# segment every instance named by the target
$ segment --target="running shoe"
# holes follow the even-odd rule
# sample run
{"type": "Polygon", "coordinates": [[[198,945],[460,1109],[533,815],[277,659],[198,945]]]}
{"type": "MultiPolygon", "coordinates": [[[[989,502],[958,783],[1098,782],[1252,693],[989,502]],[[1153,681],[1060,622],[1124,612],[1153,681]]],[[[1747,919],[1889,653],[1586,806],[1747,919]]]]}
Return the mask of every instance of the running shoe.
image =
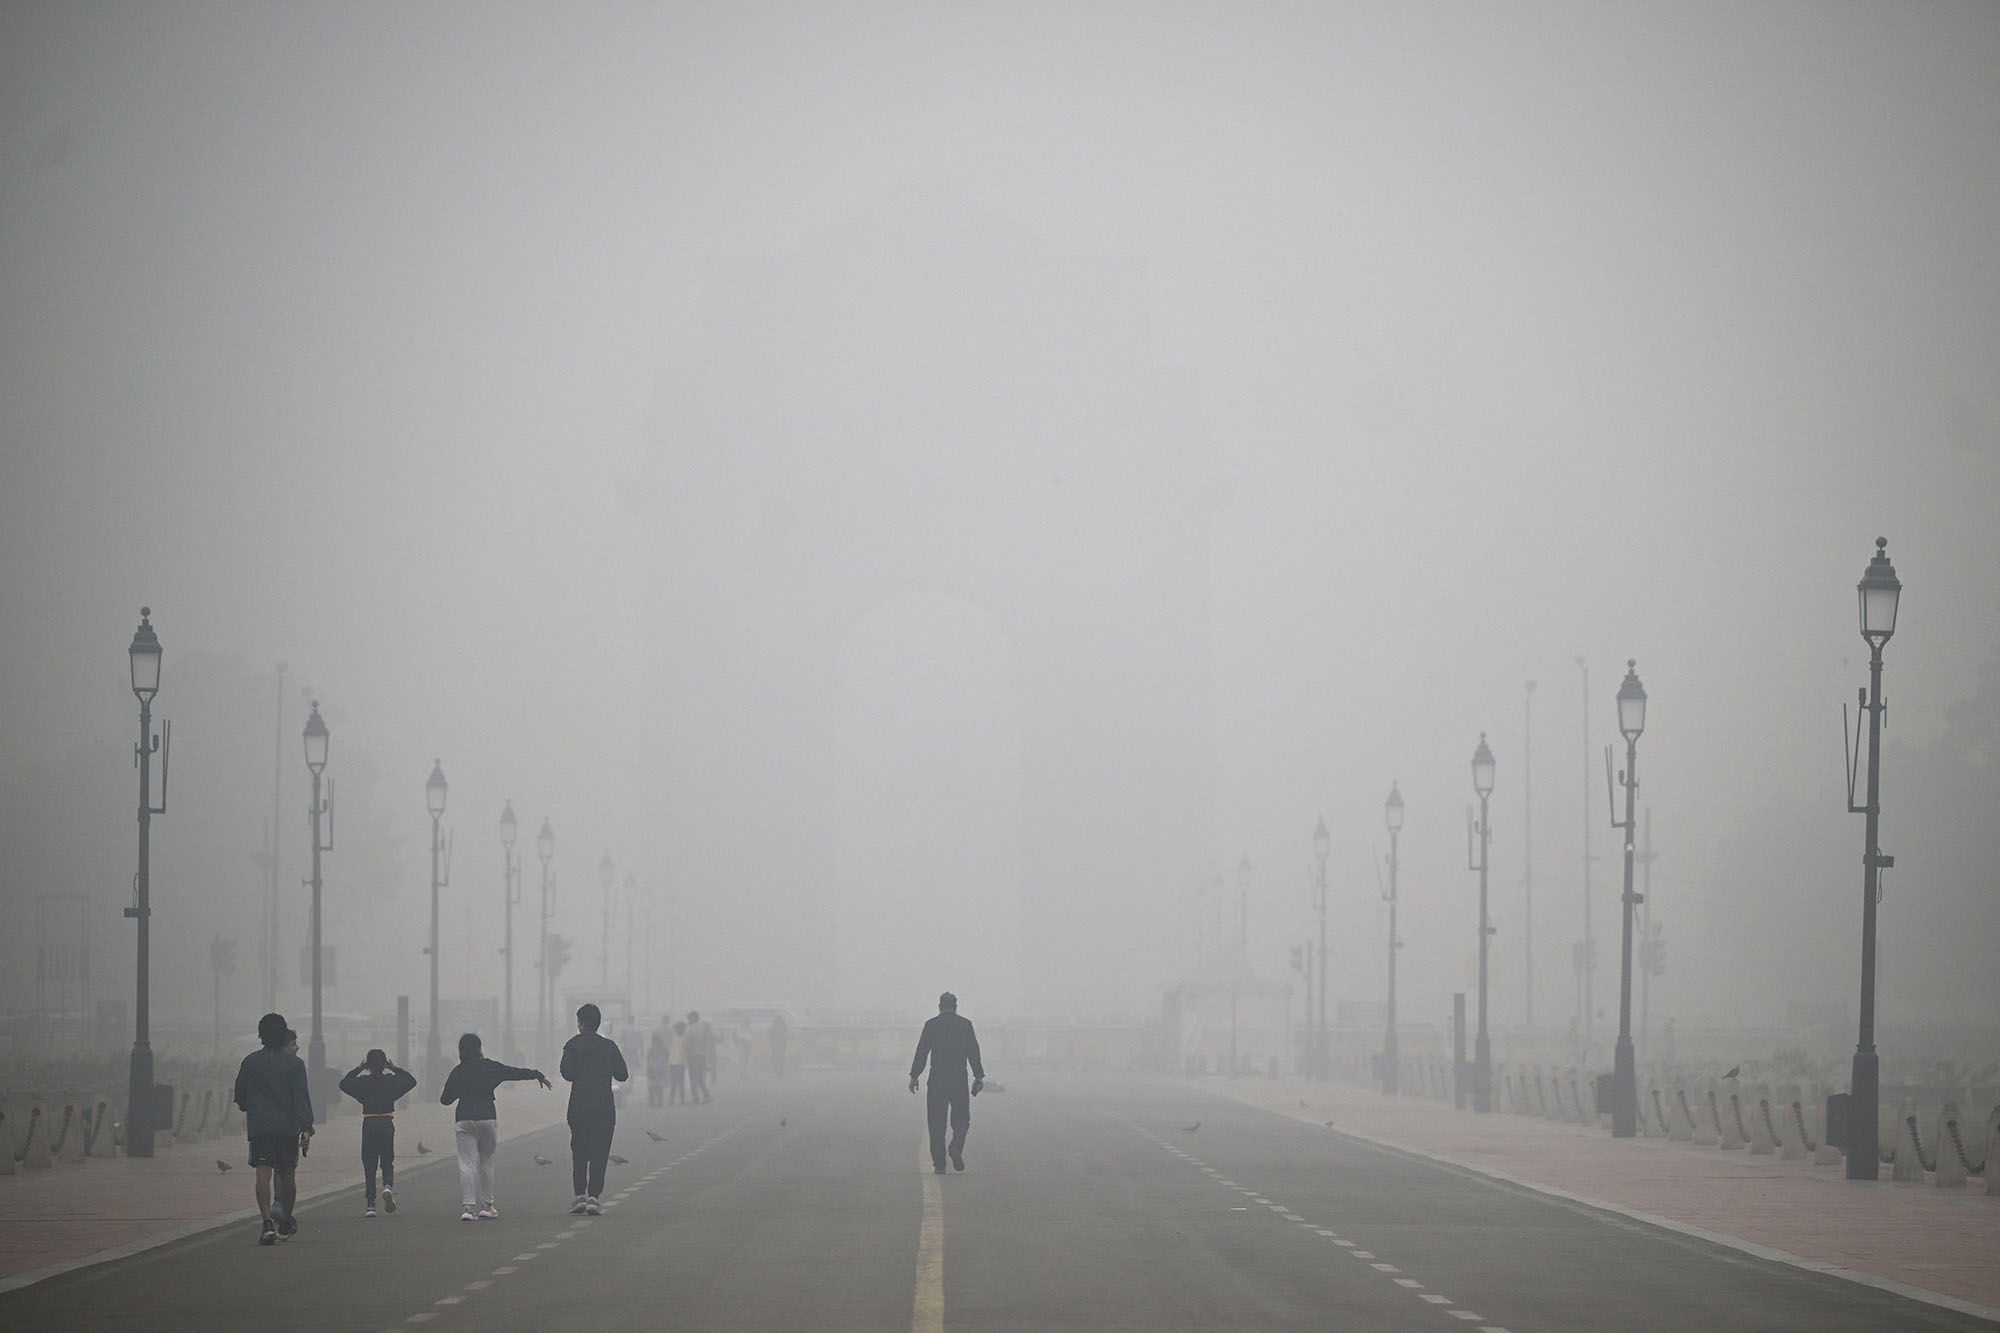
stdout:
{"type": "Polygon", "coordinates": [[[496,1207],[489,1203],[479,1209],[476,1216],[480,1220],[491,1220],[500,1217],[496,1207]]]}
{"type": "Polygon", "coordinates": [[[374,1203],[371,1201],[365,1205],[364,1218],[373,1218],[377,1216],[377,1211],[374,1203]]]}
{"type": "Polygon", "coordinates": [[[586,1210],[587,1196],[577,1195],[568,1211],[573,1215],[582,1215],[586,1210]]]}
{"type": "Polygon", "coordinates": [[[592,1195],[585,1198],[584,1212],[592,1217],[601,1215],[602,1210],[598,1199],[592,1195]]]}
{"type": "Polygon", "coordinates": [[[261,1246],[270,1246],[275,1244],[277,1240],[277,1233],[274,1222],[268,1218],[262,1220],[261,1228],[257,1243],[261,1246]]]}
{"type": "Polygon", "coordinates": [[[288,1241],[295,1236],[298,1230],[298,1223],[295,1216],[288,1213],[278,1221],[278,1233],[281,1240],[288,1241]]]}
{"type": "Polygon", "coordinates": [[[396,1206],[393,1188],[385,1185],[381,1191],[381,1203],[384,1212],[392,1214],[396,1211],[396,1206]]]}
{"type": "Polygon", "coordinates": [[[472,1208],[468,1206],[462,1211],[460,1219],[463,1222],[472,1222],[476,1220],[476,1215],[472,1208]]]}

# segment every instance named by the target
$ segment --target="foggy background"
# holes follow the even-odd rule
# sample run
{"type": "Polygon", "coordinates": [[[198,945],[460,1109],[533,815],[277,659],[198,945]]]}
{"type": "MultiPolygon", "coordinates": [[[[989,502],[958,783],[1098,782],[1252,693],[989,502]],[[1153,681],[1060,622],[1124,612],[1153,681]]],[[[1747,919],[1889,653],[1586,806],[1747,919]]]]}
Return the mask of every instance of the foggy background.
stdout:
{"type": "MultiPolygon", "coordinates": [[[[1477,979],[1476,879],[1465,867],[1470,755],[1483,731],[1493,750],[1493,1022],[1523,1021],[1526,849],[1532,828],[1536,1023],[1570,1022],[1590,829],[1599,1034],[1616,1027],[1618,870],[1600,760],[1628,656],[1653,699],[1638,760],[1669,966],[1652,991],[1654,1022],[1782,1024],[1791,1005],[1856,1009],[1862,825],[1845,811],[1839,711],[1867,676],[1852,590],[1881,534],[1906,588],[1887,663],[1881,1023],[1988,1022],[1999,999],[1995,745],[2000,743],[2000,250],[2000,10],[1986,5],[1398,5],[7,6],[0,33],[0,1006],[34,1008],[37,956],[89,925],[96,998],[131,1000],[136,715],[124,653],[144,603],[166,651],[155,715],[174,721],[168,812],[152,823],[154,1021],[206,1021],[212,937],[239,942],[224,1020],[247,1034],[259,1003],[260,848],[279,816],[280,1008],[304,1012],[306,702],[330,725],[337,842],[324,863],[330,1011],[380,1015],[425,992],[431,761],[450,779],[441,987],[447,998],[499,993],[502,801],[519,814],[531,933],[540,820],[552,821],[566,985],[624,976],[628,919],[646,1009],[756,1002],[922,1012],[949,985],[970,1017],[1140,1016],[1246,923],[1250,964],[1274,980],[1310,932],[1313,820],[1331,830],[1329,950],[1336,999],[1382,998],[1387,914],[1376,885],[1389,783],[1402,787],[1400,1004],[1407,1024],[1436,1023],[1477,979]],[[598,862],[610,857],[619,920],[605,960],[598,862]]],[[[532,951],[517,954],[516,1023],[534,1012],[532,951]]]]}

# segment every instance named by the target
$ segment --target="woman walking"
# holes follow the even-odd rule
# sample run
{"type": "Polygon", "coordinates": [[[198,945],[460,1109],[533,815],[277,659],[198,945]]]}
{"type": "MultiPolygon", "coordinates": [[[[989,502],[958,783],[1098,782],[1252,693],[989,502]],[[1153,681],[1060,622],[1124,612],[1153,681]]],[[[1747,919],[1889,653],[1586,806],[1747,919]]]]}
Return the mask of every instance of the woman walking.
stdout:
{"type": "Polygon", "coordinates": [[[494,1155],[497,1144],[495,1089],[502,1082],[533,1079],[545,1089],[553,1087],[540,1070],[511,1067],[483,1056],[480,1038],[474,1033],[464,1033],[459,1040],[460,1063],[449,1072],[439,1100],[443,1105],[457,1104],[456,1139],[462,1198],[461,1221],[490,1220],[499,1217],[494,1199],[494,1155]]]}

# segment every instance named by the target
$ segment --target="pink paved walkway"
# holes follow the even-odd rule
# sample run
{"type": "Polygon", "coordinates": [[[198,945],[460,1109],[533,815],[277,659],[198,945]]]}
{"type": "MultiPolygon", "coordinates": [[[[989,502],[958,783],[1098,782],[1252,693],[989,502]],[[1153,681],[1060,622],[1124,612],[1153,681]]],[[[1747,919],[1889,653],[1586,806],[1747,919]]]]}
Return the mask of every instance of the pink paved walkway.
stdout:
{"type": "MultiPolygon", "coordinates": [[[[150,1158],[101,1158],[0,1177],[0,1292],[83,1264],[113,1258],[234,1219],[248,1222],[256,1216],[253,1194],[254,1173],[245,1165],[247,1145],[240,1132],[233,1137],[179,1144],[150,1158]],[[218,1159],[232,1166],[226,1173],[217,1167],[218,1159]]],[[[322,1126],[297,1174],[300,1200],[344,1190],[360,1193],[359,1117],[349,1112],[322,1126]]],[[[441,1105],[413,1104],[397,1115],[397,1162],[400,1174],[422,1164],[455,1160],[455,1139],[449,1111],[441,1105]],[[435,1153],[420,1156],[419,1141],[435,1153]]],[[[552,1091],[503,1089],[497,1118],[503,1141],[562,1120],[567,1089],[552,1091]]]]}
{"type": "Polygon", "coordinates": [[[1874,1285],[1938,1294],[1956,1307],[2000,1319],[2000,1196],[1987,1196],[1978,1176],[1964,1190],[1888,1181],[1848,1182],[1841,1168],[1656,1139],[1613,1140],[1604,1129],[1500,1112],[1481,1116],[1429,1099],[1390,1097],[1357,1085],[1285,1079],[1208,1079],[1203,1087],[1319,1126],[1332,1119],[1337,1129],[1380,1143],[1412,1149],[1474,1169],[1651,1220],[1768,1250],[1817,1268],[1837,1268],[1874,1285]]]}

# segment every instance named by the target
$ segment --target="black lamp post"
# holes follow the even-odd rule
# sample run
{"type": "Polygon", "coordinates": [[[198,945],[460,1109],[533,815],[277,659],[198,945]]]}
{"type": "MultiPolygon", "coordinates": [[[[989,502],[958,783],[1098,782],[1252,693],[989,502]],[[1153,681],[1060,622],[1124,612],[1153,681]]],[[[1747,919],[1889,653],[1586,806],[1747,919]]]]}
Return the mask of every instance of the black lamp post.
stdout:
{"type": "Polygon", "coordinates": [[[322,852],[332,850],[332,783],[328,779],[324,799],[321,790],[322,773],[328,759],[329,733],[314,699],[303,734],[304,756],[312,781],[310,816],[312,839],[311,868],[311,951],[312,1023],[308,1047],[308,1086],[317,1114],[324,1117],[327,1077],[323,1033],[322,948],[322,852]],[[322,842],[322,815],[327,819],[322,842]]]}
{"type": "Polygon", "coordinates": [[[153,1156],[155,1129],[168,1127],[155,1123],[153,1060],[149,1034],[150,816],[165,812],[170,730],[163,721],[159,737],[152,733],[151,702],[159,687],[162,649],[150,622],[150,608],[142,607],[142,618],[129,647],[131,689],[140,702],[141,739],[135,746],[135,765],[140,771],[140,790],[137,814],[139,833],[138,866],[134,881],[134,902],[123,913],[137,922],[135,1038],[130,1060],[125,1138],[127,1156],[153,1156]],[[150,789],[151,756],[160,754],[161,772],[160,805],[153,805],[150,789]]]}
{"type": "Polygon", "coordinates": [[[552,899],[552,884],[550,868],[556,838],[546,816],[537,837],[537,849],[542,869],[539,920],[539,945],[537,957],[538,981],[538,1044],[540,1057],[546,1062],[551,1050],[551,1027],[553,1000],[548,964],[549,948],[548,924],[551,917],[552,899]]]}
{"type": "Polygon", "coordinates": [[[1312,1064],[1313,1077],[1323,1081],[1328,1077],[1329,1054],[1326,1029],[1327,960],[1326,956],[1327,864],[1330,851],[1330,836],[1322,817],[1317,820],[1313,840],[1316,863],[1316,907],[1319,921],[1318,970],[1319,983],[1317,1028],[1314,1037],[1312,1064]]]}
{"type": "Polygon", "coordinates": [[[1481,1113],[1490,1112],[1490,1044],[1488,1030],[1488,959],[1490,938],[1493,933],[1488,915],[1488,850],[1490,835],[1488,803],[1495,779],[1495,763],[1484,732],[1472,760],[1473,785],[1480,801],[1477,822],[1469,832],[1476,835],[1477,861],[1469,866],[1479,874],[1479,963],[1477,1027],[1474,1058],[1474,1110],[1481,1113]]]}
{"type": "Polygon", "coordinates": [[[1388,862],[1389,874],[1385,896],[1390,908],[1389,925],[1387,1005],[1383,1084],[1385,1094],[1394,1095],[1399,1091],[1399,1051],[1396,1016],[1396,960],[1401,944],[1397,930],[1398,837],[1404,822],[1404,803],[1397,785],[1394,781],[1385,806],[1385,822],[1390,835],[1391,845],[1388,862]]]}
{"type": "MultiPolygon", "coordinates": [[[[1634,892],[1634,805],[1638,784],[1636,774],[1636,743],[1644,729],[1647,696],[1636,673],[1636,660],[1628,660],[1628,671],[1617,694],[1618,725],[1627,745],[1627,765],[1618,778],[1625,791],[1625,807],[1622,821],[1617,818],[1614,804],[1612,825],[1623,832],[1623,878],[1621,944],[1620,1021],[1615,1047],[1612,1098],[1612,1132],[1614,1137],[1635,1137],[1637,1133],[1637,1102],[1635,1060],[1631,1031],[1634,914],[1641,897],[1634,892]]],[[[1610,750],[1606,750],[1607,778],[1610,770],[1610,750]]]]}
{"type": "Polygon", "coordinates": [[[1239,1049],[1239,999],[1243,973],[1247,965],[1247,896],[1252,874],[1250,859],[1246,851],[1236,869],[1239,886],[1239,931],[1236,950],[1230,963],[1231,973],[1231,1022],[1230,1075],[1235,1076],[1241,1072],[1239,1049]]]}
{"type": "Polygon", "coordinates": [[[504,961],[503,1016],[502,1048],[510,1059],[516,1058],[513,1015],[513,975],[514,953],[512,942],[512,911],[519,901],[519,874],[514,852],[518,829],[517,819],[507,799],[499,823],[501,841],[503,846],[503,906],[504,928],[502,953],[504,961]]]}
{"type": "Polygon", "coordinates": [[[608,990],[609,944],[609,935],[613,904],[612,891],[615,875],[614,867],[607,850],[603,855],[598,866],[598,876],[601,892],[600,990],[608,990]]]}
{"type": "Polygon", "coordinates": [[[427,1048],[428,1073],[435,1084],[441,1081],[444,1074],[440,1027],[439,974],[439,906],[440,890],[448,881],[448,862],[443,859],[443,844],[440,821],[446,806],[448,784],[442,772],[440,760],[434,760],[434,768],[426,784],[426,800],[433,827],[431,846],[431,918],[429,954],[430,970],[430,1018],[427,1048]]]}
{"type": "Polygon", "coordinates": [[[1860,696],[1860,708],[1868,714],[1869,748],[1865,805],[1853,804],[1851,764],[1849,782],[1849,811],[1865,815],[1864,877],[1861,992],[1858,1042],[1852,1067],[1845,1175],[1850,1179],[1878,1179],[1879,1063],[1874,1041],[1876,916],[1882,870],[1893,866],[1893,857],[1882,853],[1879,843],[1880,734],[1884,708],[1881,692],[1883,647],[1895,631],[1901,584],[1886,553],[1886,538],[1877,538],[1877,550],[1857,586],[1861,635],[1871,648],[1870,685],[1860,696]]]}

